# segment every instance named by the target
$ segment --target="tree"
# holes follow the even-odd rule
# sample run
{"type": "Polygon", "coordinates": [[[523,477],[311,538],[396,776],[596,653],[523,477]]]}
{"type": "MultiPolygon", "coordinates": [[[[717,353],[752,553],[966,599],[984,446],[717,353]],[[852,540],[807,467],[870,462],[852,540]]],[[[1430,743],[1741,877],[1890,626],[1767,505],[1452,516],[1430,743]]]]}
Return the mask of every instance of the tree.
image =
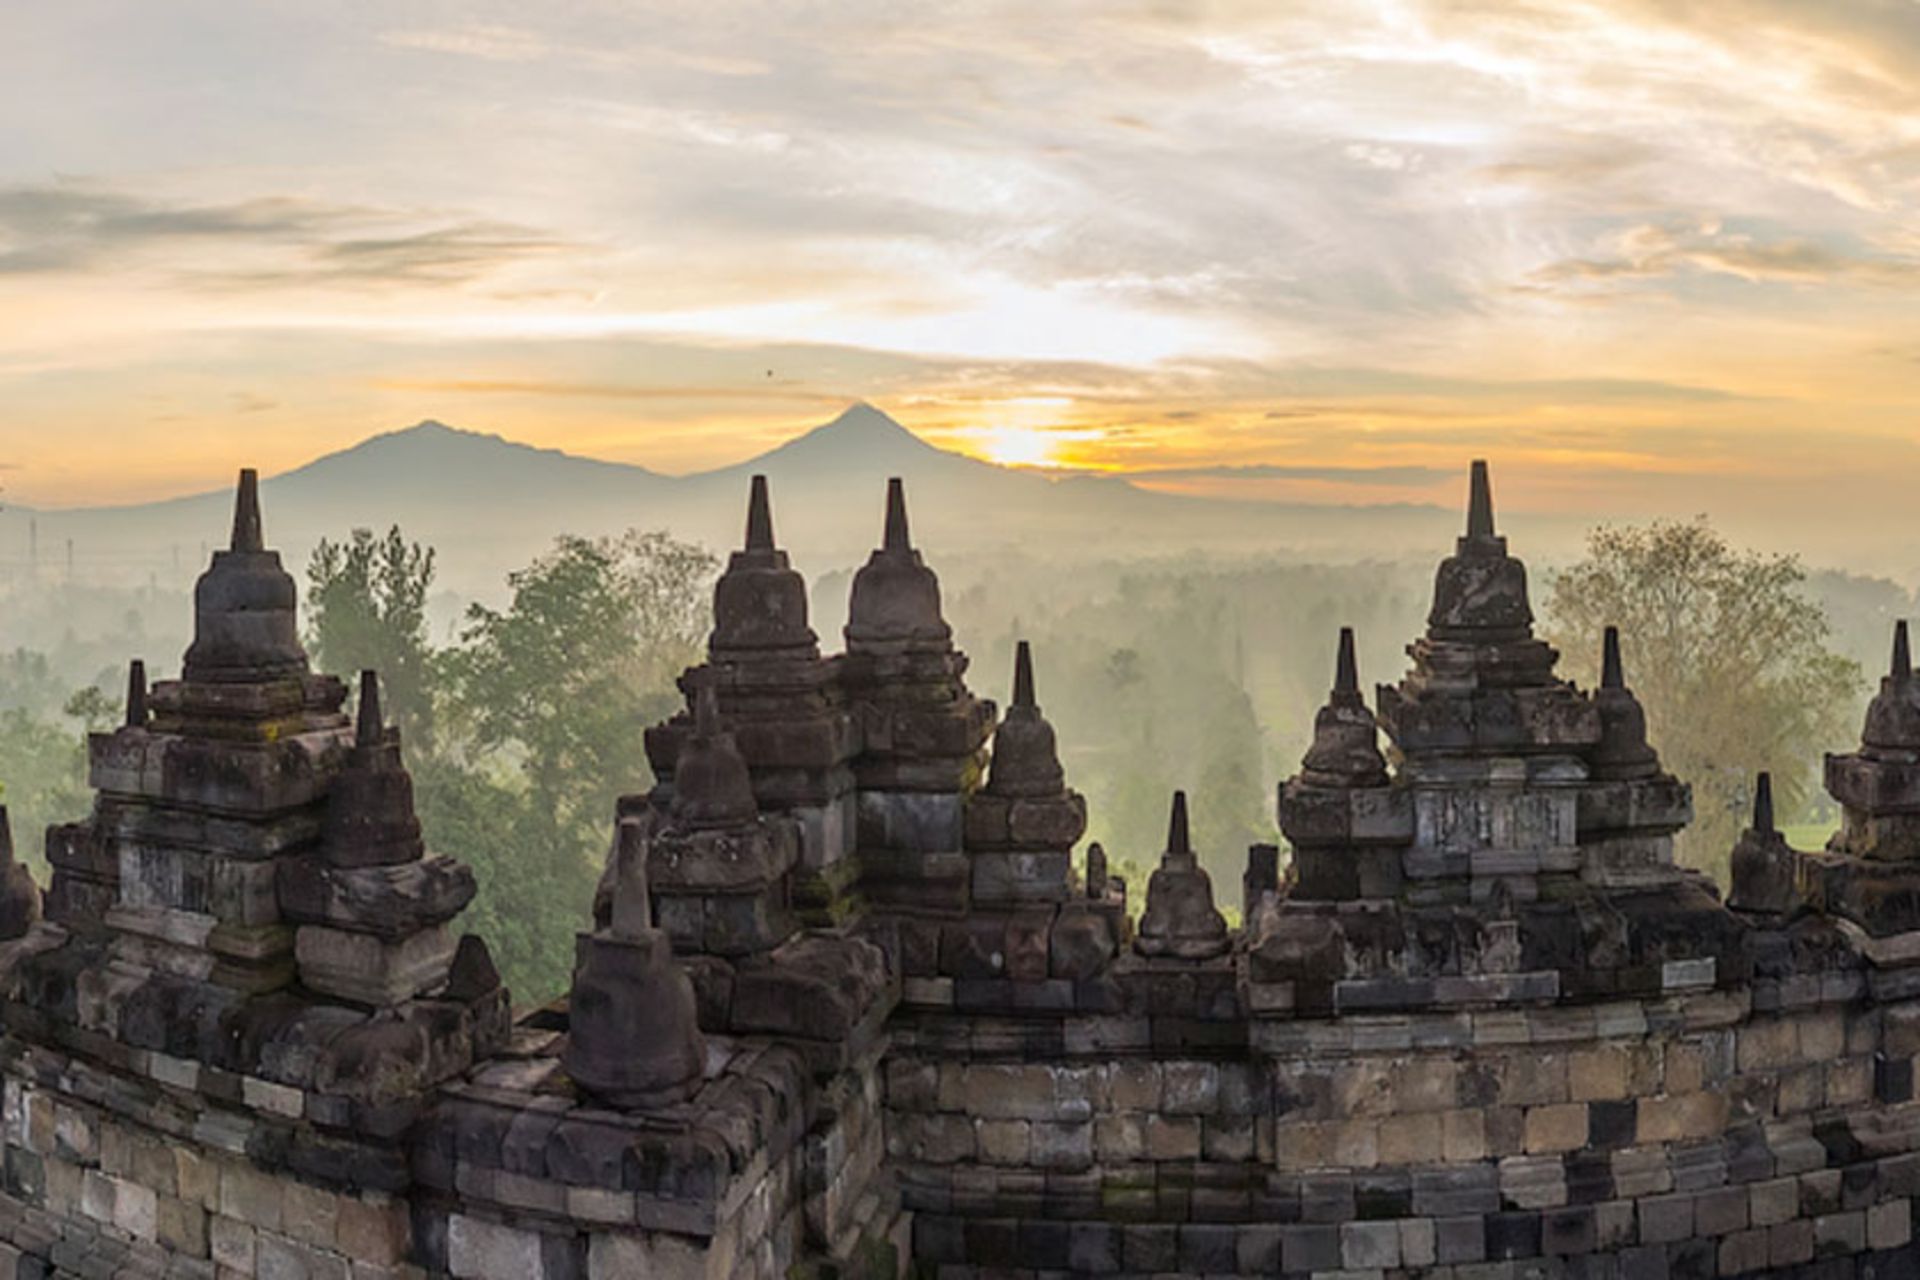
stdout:
{"type": "Polygon", "coordinates": [[[387,713],[400,728],[411,751],[423,757],[435,751],[435,656],[429,643],[426,604],[435,573],[433,549],[406,541],[397,525],[377,540],[369,529],[354,529],[345,544],[322,539],[308,565],[308,646],[319,669],[350,677],[359,670],[372,669],[380,672],[387,713]]]}
{"type": "Polygon", "coordinates": [[[453,662],[463,719],[480,751],[512,752],[537,804],[553,815],[558,828],[602,834],[615,796],[642,788],[650,779],[641,745],[640,730],[675,706],[674,679],[700,652],[702,585],[717,563],[708,551],[659,533],[631,533],[619,539],[558,538],[553,551],[508,578],[513,600],[504,612],[473,604],[453,662]]]}
{"type": "Polygon", "coordinates": [[[84,737],[23,707],[12,707],[0,713],[0,802],[7,805],[17,853],[37,867],[44,866],[44,834],[49,825],[83,818],[88,807],[84,737]]]}
{"type": "Polygon", "coordinates": [[[1862,680],[1858,665],[1830,650],[1827,617],[1805,594],[1806,572],[1795,556],[1761,554],[1732,547],[1702,519],[1599,529],[1590,534],[1586,558],[1553,579],[1547,610],[1550,637],[1567,657],[1567,670],[1591,681],[1598,667],[1602,631],[1609,623],[1620,627],[1627,680],[1646,709],[1650,737],[1668,769],[1694,787],[1695,821],[1676,846],[1684,860],[1725,878],[1730,847],[1744,823],[1754,774],[1771,770],[1777,803],[1786,814],[1802,809],[1816,789],[1822,752],[1846,741],[1862,680]]]}

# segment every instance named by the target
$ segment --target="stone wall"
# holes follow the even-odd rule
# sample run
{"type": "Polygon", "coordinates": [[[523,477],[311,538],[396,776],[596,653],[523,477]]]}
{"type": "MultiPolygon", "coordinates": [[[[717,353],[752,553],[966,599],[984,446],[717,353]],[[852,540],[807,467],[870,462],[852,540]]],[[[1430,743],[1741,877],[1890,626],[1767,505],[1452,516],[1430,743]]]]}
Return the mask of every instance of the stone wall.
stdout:
{"type": "Polygon", "coordinates": [[[887,1065],[889,1145],[915,1226],[916,1257],[948,1275],[1384,1272],[1482,1266],[1636,1276],[1737,1275],[1838,1260],[1885,1275],[1910,1271],[1910,1199],[1920,1188],[1920,1138],[1910,1094],[1916,1006],[1880,1011],[1859,1002],[1858,984],[1839,981],[1757,1014],[1751,992],[1696,991],[1645,1003],[1262,1023],[1261,1052],[1205,1058],[1062,1052],[1051,1061],[897,1052],[887,1065]]]}

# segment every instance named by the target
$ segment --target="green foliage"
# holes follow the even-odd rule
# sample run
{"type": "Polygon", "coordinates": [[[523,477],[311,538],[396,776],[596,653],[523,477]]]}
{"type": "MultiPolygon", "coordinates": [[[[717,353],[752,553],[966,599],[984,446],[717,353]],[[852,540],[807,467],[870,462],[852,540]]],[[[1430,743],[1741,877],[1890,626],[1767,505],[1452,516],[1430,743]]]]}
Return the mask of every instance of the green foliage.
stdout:
{"type": "Polygon", "coordinates": [[[87,733],[108,731],[121,718],[124,708],[124,700],[108,694],[97,685],[89,685],[73,693],[62,706],[62,714],[79,722],[87,733]]]}
{"type": "Polygon", "coordinates": [[[448,657],[462,722],[477,750],[516,759],[537,809],[551,815],[556,831],[602,831],[617,796],[641,789],[651,781],[641,744],[640,729],[675,706],[673,680],[699,653],[701,590],[716,563],[707,551],[653,532],[612,539],[559,538],[553,551],[509,578],[513,599],[504,612],[472,605],[459,650],[448,657]]]}
{"type": "Polygon", "coordinates": [[[380,673],[384,714],[400,728],[408,748],[424,757],[436,750],[434,702],[435,660],[428,638],[427,601],[435,573],[433,549],[405,541],[397,525],[379,540],[367,529],[354,529],[344,544],[321,539],[308,566],[307,646],[317,668],[349,678],[363,669],[380,673]]]}
{"type": "Polygon", "coordinates": [[[1603,627],[1611,623],[1621,630],[1625,674],[1647,713],[1650,737],[1668,769],[1693,785],[1696,819],[1676,845],[1684,860],[1724,878],[1732,845],[1746,819],[1754,774],[1770,769],[1782,816],[1802,813],[1817,790],[1822,752],[1848,737],[1848,718],[1863,680],[1858,664],[1830,649],[1827,617],[1805,590],[1806,574],[1797,558],[1734,549],[1702,519],[1600,529],[1589,537],[1587,558],[1554,577],[1547,608],[1551,639],[1562,650],[1566,672],[1592,680],[1597,672],[1603,627]]]}
{"type": "Polygon", "coordinates": [[[598,872],[588,844],[556,835],[549,817],[538,812],[518,778],[494,776],[494,772],[430,757],[413,766],[417,809],[431,848],[456,855],[473,868],[479,891],[459,922],[461,930],[479,933],[487,942],[516,1003],[541,1003],[564,991],[570,979],[574,933],[587,926],[598,872]]]}
{"type": "Polygon", "coordinates": [[[433,575],[433,551],[407,542],[396,527],[382,540],[358,529],[345,544],[322,542],[309,568],[310,649],[322,670],[380,670],[388,707],[403,729],[420,818],[430,845],[472,864],[480,890],[463,924],[486,937],[517,1002],[541,1002],[566,989],[574,935],[587,922],[616,797],[650,785],[640,731],[676,707],[675,677],[698,656],[704,633],[706,583],[717,564],[709,552],[654,531],[610,539],[558,538],[552,551],[508,578],[511,599],[504,609],[471,606],[456,648],[435,650],[425,616],[433,575]]]}
{"type": "Polygon", "coordinates": [[[44,833],[49,825],[76,820],[86,814],[90,798],[85,786],[85,758],[83,736],[24,707],[12,707],[0,713],[0,779],[5,779],[0,801],[6,802],[17,854],[36,868],[44,868],[44,833]]]}

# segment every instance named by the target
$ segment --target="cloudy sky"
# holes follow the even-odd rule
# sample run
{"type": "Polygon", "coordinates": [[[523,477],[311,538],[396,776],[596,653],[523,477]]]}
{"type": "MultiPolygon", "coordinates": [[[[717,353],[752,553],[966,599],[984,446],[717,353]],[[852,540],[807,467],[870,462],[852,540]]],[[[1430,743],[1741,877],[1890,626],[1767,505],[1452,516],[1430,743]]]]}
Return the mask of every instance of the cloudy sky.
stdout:
{"type": "Polygon", "coordinates": [[[1451,500],[1465,457],[1495,456],[1507,505],[1630,513],[1708,509],[1797,521],[1912,498],[1920,473],[1920,1],[1903,0],[1251,0],[1247,4],[818,0],[749,4],[65,0],[0,11],[0,481],[13,500],[47,505],[140,499],[221,485],[239,457],[273,470],[424,417],[675,472],[734,462],[867,397],[934,441],[1009,462],[1132,470],[1158,486],[1332,501],[1451,500]]]}

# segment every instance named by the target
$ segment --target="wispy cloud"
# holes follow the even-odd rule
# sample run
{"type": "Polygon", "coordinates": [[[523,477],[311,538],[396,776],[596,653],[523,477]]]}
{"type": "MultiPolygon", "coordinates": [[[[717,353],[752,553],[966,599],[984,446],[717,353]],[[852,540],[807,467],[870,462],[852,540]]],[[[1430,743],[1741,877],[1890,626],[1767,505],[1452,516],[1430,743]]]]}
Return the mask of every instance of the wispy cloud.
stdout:
{"type": "Polygon", "coordinates": [[[341,204],[289,196],[263,196],[230,203],[183,203],[88,184],[0,187],[0,275],[78,274],[150,264],[166,272],[176,284],[220,288],[348,285],[366,287],[463,284],[531,258],[582,252],[585,246],[527,227],[487,220],[447,220],[444,214],[341,204]]]}
{"type": "Polygon", "coordinates": [[[1920,7],[1900,0],[1395,0],[1225,0],[1208,6],[978,3],[907,7],[881,0],[755,10],[652,2],[533,7],[499,0],[407,11],[103,0],[105,7],[27,6],[0,47],[11,116],[0,150],[0,389],[11,419],[36,424],[35,476],[58,476],[86,426],[119,458],[152,456],[132,424],[165,413],[170,460],[192,440],[210,462],[271,416],[318,445],[403,419],[473,413],[492,429],[678,467],[731,459],[843,398],[870,396],[947,443],[1050,430],[1068,463],[1229,483],[1393,489],[1471,449],[1582,477],[1840,468],[1846,449],[1796,455],[1783,441],[1809,419],[1865,452],[1911,429],[1920,244],[1920,7]],[[235,385],[279,406],[238,417],[235,385]]]}

